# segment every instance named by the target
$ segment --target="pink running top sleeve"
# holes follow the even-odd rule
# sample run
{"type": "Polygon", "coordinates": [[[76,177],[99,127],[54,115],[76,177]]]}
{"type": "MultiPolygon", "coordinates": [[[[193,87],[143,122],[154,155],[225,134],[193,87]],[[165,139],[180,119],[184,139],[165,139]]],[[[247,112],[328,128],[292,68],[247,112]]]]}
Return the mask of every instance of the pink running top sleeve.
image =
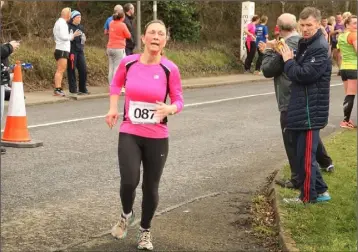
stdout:
{"type": "Polygon", "coordinates": [[[125,87],[125,100],[123,121],[120,127],[120,132],[151,138],[165,138],[169,137],[167,124],[161,123],[152,124],[140,123],[132,123],[129,116],[129,107],[132,102],[143,102],[149,104],[155,104],[157,101],[164,102],[167,92],[168,87],[169,89],[168,97],[169,95],[171,103],[177,106],[177,113],[181,112],[184,106],[183,95],[180,73],[178,67],[171,61],[164,57],[162,57],[160,64],[152,65],[146,65],[139,62],[140,54],[135,54],[123,58],[112,81],[110,88],[110,95],[120,95],[122,87],[125,87]],[[167,84],[167,78],[166,71],[169,71],[169,81],[167,84]],[[129,68],[127,73],[127,64],[132,64],[129,68]]]}

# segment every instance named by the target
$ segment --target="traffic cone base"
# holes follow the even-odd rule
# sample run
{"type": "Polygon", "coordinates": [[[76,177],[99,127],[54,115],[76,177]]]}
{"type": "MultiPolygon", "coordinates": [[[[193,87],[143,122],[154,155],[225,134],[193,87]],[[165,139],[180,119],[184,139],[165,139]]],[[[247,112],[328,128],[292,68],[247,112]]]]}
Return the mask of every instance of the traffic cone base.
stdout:
{"type": "Polygon", "coordinates": [[[5,129],[6,128],[8,129],[6,130],[5,130],[3,135],[2,140],[12,142],[27,142],[31,141],[27,127],[25,128],[24,129],[23,125],[27,125],[27,117],[9,116],[7,116],[5,129]],[[7,127],[8,124],[11,125],[7,127]]]}

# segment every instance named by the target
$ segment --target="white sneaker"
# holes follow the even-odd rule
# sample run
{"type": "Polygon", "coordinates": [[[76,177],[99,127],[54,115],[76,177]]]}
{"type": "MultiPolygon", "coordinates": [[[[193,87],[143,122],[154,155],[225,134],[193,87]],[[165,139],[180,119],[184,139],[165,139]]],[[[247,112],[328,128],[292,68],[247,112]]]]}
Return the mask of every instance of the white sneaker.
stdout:
{"type": "Polygon", "coordinates": [[[138,242],[138,249],[143,250],[153,250],[152,238],[151,234],[149,230],[142,230],[144,231],[140,231],[138,242]]]}
{"type": "Polygon", "coordinates": [[[112,236],[118,239],[123,239],[126,237],[128,229],[128,225],[129,227],[134,221],[135,216],[133,211],[132,210],[132,215],[127,220],[122,214],[120,218],[120,219],[116,225],[114,226],[113,227],[111,231],[112,236]]]}

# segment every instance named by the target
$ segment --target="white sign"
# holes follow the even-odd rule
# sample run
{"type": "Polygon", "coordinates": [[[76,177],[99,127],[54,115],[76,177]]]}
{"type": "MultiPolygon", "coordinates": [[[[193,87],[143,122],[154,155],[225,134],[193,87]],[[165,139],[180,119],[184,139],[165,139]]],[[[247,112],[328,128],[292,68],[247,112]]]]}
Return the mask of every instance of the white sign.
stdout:
{"type": "Polygon", "coordinates": [[[254,2],[246,1],[247,2],[242,2],[241,22],[241,31],[240,56],[240,57],[243,62],[246,58],[247,54],[245,44],[246,39],[246,35],[244,32],[245,27],[251,22],[251,20],[255,13],[255,4],[254,2]]]}

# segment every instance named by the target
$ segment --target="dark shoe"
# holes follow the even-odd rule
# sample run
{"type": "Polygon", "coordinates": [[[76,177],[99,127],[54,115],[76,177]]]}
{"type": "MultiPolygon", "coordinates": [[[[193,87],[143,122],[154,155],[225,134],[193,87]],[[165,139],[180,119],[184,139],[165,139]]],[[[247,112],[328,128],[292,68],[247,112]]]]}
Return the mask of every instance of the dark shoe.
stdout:
{"type": "Polygon", "coordinates": [[[5,154],[6,153],[6,149],[4,147],[0,147],[1,151],[1,154],[5,154]]]}
{"type": "Polygon", "coordinates": [[[298,189],[295,186],[290,180],[281,179],[279,180],[275,180],[275,183],[279,185],[284,188],[294,189],[298,189]]]}
{"type": "Polygon", "coordinates": [[[79,92],[76,94],[81,95],[89,95],[91,93],[87,91],[88,92],[79,92]]]}

